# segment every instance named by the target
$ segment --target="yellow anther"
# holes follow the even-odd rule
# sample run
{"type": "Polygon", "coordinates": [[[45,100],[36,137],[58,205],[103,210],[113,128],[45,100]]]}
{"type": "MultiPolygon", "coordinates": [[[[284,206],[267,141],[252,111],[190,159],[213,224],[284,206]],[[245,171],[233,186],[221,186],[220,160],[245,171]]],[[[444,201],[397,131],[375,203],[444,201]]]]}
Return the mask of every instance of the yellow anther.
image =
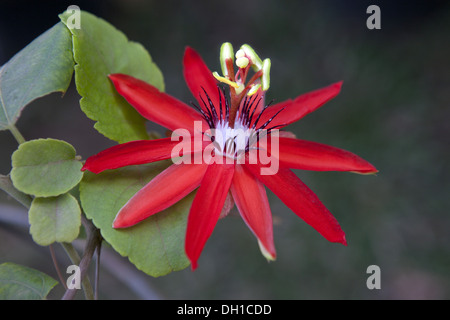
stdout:
{"type": "Polygon", "coordinates": [[[219,81],[223,83],[225,83],[235,88],[239,88],[239,85],[235,82],[231,81],[228,79],[219,75],[217,72],[213,72],[213,76],[219,81]]]}

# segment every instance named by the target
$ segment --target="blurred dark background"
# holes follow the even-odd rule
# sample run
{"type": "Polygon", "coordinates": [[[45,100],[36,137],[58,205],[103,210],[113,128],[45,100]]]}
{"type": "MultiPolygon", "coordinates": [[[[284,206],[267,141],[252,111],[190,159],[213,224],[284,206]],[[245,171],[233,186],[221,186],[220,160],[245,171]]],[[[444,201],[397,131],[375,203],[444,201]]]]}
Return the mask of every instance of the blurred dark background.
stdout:
{"type": "MultiPolygon", "coordinates": [[[[448,1],[371,1],[331,0],[299,1],[210,1],[113,0],[109,1],[1,1],[0,6],[0,66],[36,37],[59,21],[57,15],[73,4],[105,19],[125,33],[129,39],[144,44],[163,73],[167,92],[187,102],[192,99],[183,79],[181,61],[185,46],[192,46],[201,54],[212,70],[219,70],[218,52],[221,44],[228,40],[236,47],[248,42],[263,58],[270,57],[272,61],[270,98],[281,101],[344,79],[342,93],[322,108],[288,128],[300,138],[321,142],[350,150],[373,163],[381,172],[376,176],[362,176],[349,173],[319,172],[297,172],[303,181],[311,187],[339,221],[347,236],[348,246],[329,243],[286,208],[276,197],[269,193],[275,223],[274,231],[278,257],[277,262],[267,263],[260,253],[256,240],[236,213],[220,221],[206,246],[195,272],[188,269],[155,279],[144,275],[106,248],[101,277],[100,299],[137,299],[154,297],[177,299],[450,299],[450,217],[449,212],[450,76],[450,6],[448,1]],[[366,8],[373,3],[381,8],[381,30],[368,30],[366,8]],[[381,290],[369,290],[366,285],[368,265],[378,265],[381,269],[381,290]]],[[[26,139],[53,137],[70,142],[84,158],[114,144],[91,128],[93,124],[79,109],[77,94],[73,84],[63,99],[57,93],[35,101],[25,109],[17,125],[26,139]]],[[[4,193],[0,192],[0,263],[10,261],[36,268],[57,278],[48,250],[33,243],[27,229],[25,211],[4,193]],[[16,224],[4,217],[18,218],[16,224]]],[[[0,174],[6,174],[11,170],[10,157],[17,145],[10,132],[2,131],[0,135],[0,174]]],[[[49,298],[59,298],[63,291],[59,285],[49,298]]]]}

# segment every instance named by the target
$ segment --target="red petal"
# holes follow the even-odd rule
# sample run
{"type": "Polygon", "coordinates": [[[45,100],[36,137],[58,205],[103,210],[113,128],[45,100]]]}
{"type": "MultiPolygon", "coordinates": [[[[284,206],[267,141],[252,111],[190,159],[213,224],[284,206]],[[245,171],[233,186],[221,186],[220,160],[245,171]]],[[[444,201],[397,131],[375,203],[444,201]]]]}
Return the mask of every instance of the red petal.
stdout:
{"type": "Polygon", "coordinates": [[[275,248],[273,240],[273,231],[272,216],[264,185],[258,180],[242,166],[238,164],[235,168],[235,172],[231,188],[232,196],[241,215],[244,220],[270,255],[272,260],[274,260],[276,256],[275,248]]]}
{"type": "MultiPolygon", "coordinates": [[[[280,161],[280,166],[303,170],[326,171],[350,171],[364,174],[373,173],[378,171],[373,165],[360,157],[348,151],[323,144],[304,140],[280,137],[279,140],[279,154],[277,157],[280,161]]],[[[267,139],[269,153],[271,149],[271,138],[267,139]]]]}
{"type": "Polygon", "coordinates": [[[293,100],[288,100],[276,104],[266,109],[262,115],[258,123],[258,127],[270,119],[274,117],[269,126],[285,126],[296,121],[297,121],[309,113],[314,111],[339,94],[342,85],[342,81],[333,84],[324,88],[313,91],[299,96],[293,100]]]}
{"type": "Polygon", "coordinates": [[[142,116],[171,130],[183,128],[193,132],[194,121],[203,121],[203,119],[197,111],[184,103],[169,95],[159,91],[157,88],[143,81],[127,75],[121,74],[112,74],[108,76],[112,81],[118,93],[122,95],[142,116]]]}
{"type": "Polygon", "coordinates": [[[186,235],[185,250],[187,255],[191,262],[192,271],[197,268],[197,261],[206,242],[210,236],[218,220],[233,178],[234,168],[234,164],[221,164],[211,163],[208,167],[195,197],[189,213],[186,235]]]}
{"type": "Polygon", "coordinates": [[[166,139],[148,140],[143,140],[133,141],[114,146],[88,158],[83,166],[82,170],[88,170],[95,173],[99,173],[105,170],[118,168],[130,165],[135,165],[154,162],[171,158],[171,150],[181,142],[175,141],[171,141],[171,138],[164,138],[166,139]]]}
{"type": "Polygon", "coordinates": [[[118,213],[113,223],[113,228],[120,228],[132,226],[148,217],[165,209],[182,199],[199,186],[208,165],[184,164],[177,165],[173,164],[153,179],[143,188],[134,195],[121,209],[118,213]]]}
{"type": "Polygon", "coordinates": [[[328,240],[332,242],[338,242],[346,245],[345,235],[337,221],[325,206],[321,202],[318,198],[291,170],[284,168],[280,168],[277,174],[273,175],[260,175],[260,166],[256,165],[247,165],[246,167],[263,183],[270,189],[295,213],[307,223],[309,224],[328,240]]]}
{"type": "Polygon", "coordinates": [[[183,71],[185,80],[192,94],[197,100],[202,108],[205,109],[202,102],[202,98],[208,104],[207,98],[203,90],[205,90],[212,102],[216,110],[217,114],[219,114],[220,108],[219,109],[220,100],[222,101],[222,111],[224,115],[225,113],[224,100],[222,92],[220,95],[221,99],[219,100],[219,93],[217,83],[217,81],[199,54],[194,49],[187,47],[184,54],[183,63],[184,68],[183,71]]]}

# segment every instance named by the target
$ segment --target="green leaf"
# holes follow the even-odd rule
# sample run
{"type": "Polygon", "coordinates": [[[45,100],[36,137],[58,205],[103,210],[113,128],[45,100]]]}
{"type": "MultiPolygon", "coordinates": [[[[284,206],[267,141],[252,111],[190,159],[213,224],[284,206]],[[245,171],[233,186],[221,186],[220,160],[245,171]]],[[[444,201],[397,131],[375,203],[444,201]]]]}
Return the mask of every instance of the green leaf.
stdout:
{"type": "Polygon", "coordinates": [[[103,172],[97,175],[87,172],[80,185],[80,193],[82,206],[88,218],[92,219],[94,224],[99,228],[104,239],[110,243],[116,251],[125,256],[139,269],[152,276],[163,276],[173,271],[182,270],[190,264],[184,253],[184,242],[188,211],[193,199],[191,195],[169,208],[146,219],[133,227],[122,229],[113,229],[112,224],[115,217],[120,208],[138,191],[158,173],[166,167],[167,163],[159,162],[148,165],[124,167],[120,169],[103,172]]]}
{"type": "Polygon", "coordinates": [[[65,92],[69,86],[73,71],[74,62],[73,60],[71,34],[63,24],[60,22],[44,33],[19,52],[8,62],[0,68],[0,130],[8,129],[14,125],[19,117],[23,108],[32,101],[49,93],[58,91],[65,92]]]}
{"type": "MultiPolygon", "coordinates": [[[[80,104],[82,111],[91,119],[97,122],[94,127],[105,136],[120,143],[148,138],[145,125],[145,119],[116,92],[107,75],[114,73],[122,73],[130,75],[145,81],[163,90],[164,86],[162,74],[142,45],[129,41],[124,34],[105,21],[89,13],[81,11],[80,20],[80,28],[74,28],[70,29],[73,35],[73,48],[75,63],[75,80],[78,92],[82,97],[80,104]]],[[[70,28],[67,22],[72,13],[66,12],[60,15],[61,20],[70,28]]]]}
{"type": "Polygon", "coordinates": [[[56,196],[67,192],[78,184],[81,180],[83,173],[81,172],[82,164],[76,157],[76,151],[71,145],[64,141],[52,139],[39,139],[26,142],[20,145],[18,149],[12,154],[12,164],[11,179],[15,187],[22,192],[33,195],[37,197],[45,197],[56,196]]]}
{"type": "Polygon", "coordinates": [[[30,233],[36,243],[43,246],[47,246],[55,242],[71,242],[77,238],[79,233],[81,222],[81,210],[76,199],[71,194],[64,194],[57,197],[41,198],[35,198],[32,203],[29,212],[30,233]]]}
{"type": "Polygon", "coordinates": [[[49,276],[39,271],[23,266],[12,263],[2,263],[0,266],[0,300],[30,300],[45,299],[49,292],[58,282],[49,276]]]}

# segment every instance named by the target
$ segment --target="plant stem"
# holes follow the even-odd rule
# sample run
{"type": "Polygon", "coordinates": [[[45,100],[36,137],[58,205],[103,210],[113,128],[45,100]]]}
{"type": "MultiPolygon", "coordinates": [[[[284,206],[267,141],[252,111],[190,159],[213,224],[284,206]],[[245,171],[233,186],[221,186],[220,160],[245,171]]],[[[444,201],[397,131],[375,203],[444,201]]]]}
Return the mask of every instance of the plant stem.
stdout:
{"type": "MultiPolygon", "coordinates": [[[[74,247],[71,243],[61,243],[66,253],[71,261],[74,265],[79,265],[79,267],[81,263],[81,259],[78,253],[74,247]]],[[[85,276],[81,275],[81,282],[85,296],[86,300],[92,300],[94,296],[92,286],[90,282],[88,277],[83,277],[85,276]]],[[[68,290],[70,289],[65,289],[68,290]]],[[[67,290],[66,293],[67,295],[67,290]]]]}
{"type": "Polygon", "coordinates": [[[4,190],[8,194],[19,202],[24,206],[29,209],[31,205],[32,199],[32,197],[16,189],[12,183],[12,182],[9,176],[0,175],[0,189],[4,190]]]}
{"type": "Polygon", "coordinates": [[[21,134],[17,128],[14,124],[12,124],[8,126],[8,128],[13,135],[17,142],[20,144],[24,143],[26,141],[22,134],[21,134]]]}
{"type": "MultiPolygon", "coordinates": [[[[32,197],[21,192],[14,187],[11,180],[9,176],[0,175],[0,188],[10,195],[28,209],[30,208],[32,201],[32,197]]],[[[77,252],[74,248],[71,243],[61,243],[66,252],[73,264],[80,265],[80,258],[77,252]]],[[[87,277],[82,277],[82,284],[86,299],[93,299],[94,297],[93,290],[89,280],[87,277]]],[[[54,254],[51,247],[52,259],[57,270],[59,277],[61,277],[58,266],[55,259],[54,254]]],[[[66,286],[64,282],[62,282],[63,286],[66,286]]]]}
{"type": "Polygon", "coordinates": [[[97,254],[95,276],[95,288],[94,295],[95,293],[94,299],[97,300],[98,300],[98,290],[99,286],[100,268],[100,263],[101,247],[102,243],[100,242],[97,248],[97,254]]]}
{"type": "MultiPolygon", "coordinates": [[[[92,287],[88,277],[85,277],[86,272],[92,257],[96,249],[102,241],[98,230],[91,224],[85,223],[86,229],[90,231],[89,235],[90,235],[83,258],[81,259],[77,252],[71,243],[61,243],[66,252],[73,264],[79,265],[81,270],[81,278],[83,289],[86,299],[94,299],[94,295],[92,287]]],[[[10,195],[28,209],[30,208],[32,201],[32,197],[17,190],[13,185],[9,176],[0,175],[0,188],[10,195]]],[[[75,294],[75,289],[71,290],[69,289],[65,292],[74,291],[67,296],[73,297],[75,294]]],[[[58,267],[55,263],[55,267],[58,271],[58,267]]],[[[54,262],[55,262],[53,255],[52,257],[54,262]]]]}
{"type": "Polygon", "coordinates": [[[58,276],[60,280],[60,281],[66,290],[67,290],[67,287],[66,282],[65,282],[57,261],[54,249],[52,244],[50,244],[49,247],[52,259],[54,265],[58,276]]]}
{"type": "Polygon", "coordinates": [[[63,242],[61,244],[72,263],[77,265],[79,264],[81,259],[78,253],[71,243],[67,243],[63,242]]]}
{"type": "MultiPolygon", "coordinates": [[[[102,248],[102,268],[106,269],[119,281],[127,288],[133,292],[139,299],[148,300],[158,300],[163,298],[148,282],[148,278],[131,264],[114,251],[108,250],[111,248],[102,248]]],[[[21,208],[17,208],[17,210],[11,211],[10,207],[0,203],[0,223],[2,223],[18,227],[23,230],[28,230],[29,226],[27,216],[27,212],[21,208]]],[[[73,246],[79,250],[81,250],[84,246],[81,241],[79,242],[74,242],[73,246]]],[[[44,249],[44,247],[40,247],[39,250],[44,249]]],[[[60,244],[64,247],[64,243],[60,244]]]]}
{"type": "MultiPolygon", "coordinates": [[[[90,263],[93,255],[100,244],[101,244],[102,238],[98,229],[97,229],[91,224],[90,228],[86,228],[89,234],[85,249],[84,254],[78,265],[80,269],[81,279],[83,285],[86,298],[90,300],[94,299],[94,296],[92,288],[87,278],[87,282],[84,281],[90,263]],[[86,283],[87,287],[84,286],[86,283]]],[[[62,298],[62,300],[70,300],[74,298],[76,293],[76,289],[68,289],[62,298]]],[[[75,250],[72,245],[69,245],[69,250],[75,250]]]]}

